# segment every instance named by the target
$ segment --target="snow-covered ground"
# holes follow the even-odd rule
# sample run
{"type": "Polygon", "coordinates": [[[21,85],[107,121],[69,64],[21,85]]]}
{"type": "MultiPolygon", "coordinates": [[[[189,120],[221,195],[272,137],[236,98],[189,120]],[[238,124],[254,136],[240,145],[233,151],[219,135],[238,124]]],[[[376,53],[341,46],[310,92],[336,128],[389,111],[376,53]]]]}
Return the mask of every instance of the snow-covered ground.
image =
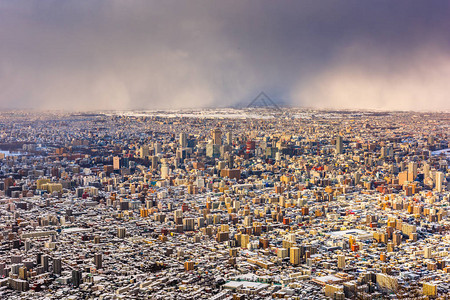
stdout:
{"type": "Polygon", "coordinates": [[[448,159],[450,159],[450,148],[446,148],[448,149],[443,149],[435,151],[434,150],[431,154],[434,156],[438,156],[442,154],[443,152],[444,154],[447,158],[448,159]]]}
{"type": "Polygon", "coordinates": [[[118,115],[139,117],[154,116],[173,118],[185,117],[192,118],[206,118],[243,119],[251,118],[256,119],[270,119],[275,117],[269,112],[249,110],[235,109],[229,108],[231,109],[216,109],[194,110],[165,110],[167,111],[159,110],[131,111],[119,111],[108,113],[106,115],[118,115]]]}

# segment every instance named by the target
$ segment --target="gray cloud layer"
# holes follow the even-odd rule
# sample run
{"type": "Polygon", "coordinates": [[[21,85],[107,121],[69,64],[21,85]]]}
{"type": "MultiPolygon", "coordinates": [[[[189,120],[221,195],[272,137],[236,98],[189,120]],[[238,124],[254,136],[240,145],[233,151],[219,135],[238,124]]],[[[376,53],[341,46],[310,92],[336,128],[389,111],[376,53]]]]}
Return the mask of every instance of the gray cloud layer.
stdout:
{"type": "Polygon", "coordinates": [[[269,0],[195,1],[166,0],[156,1],[74,1],[0,1],[0,108],[68,109],[117,109],[227,106],[249,102],[261,90],[294,106],[335,108],[420,109],[430,110],[450,109],[449,93],[450,79],[450,1],[273,1],[269,0]]]}

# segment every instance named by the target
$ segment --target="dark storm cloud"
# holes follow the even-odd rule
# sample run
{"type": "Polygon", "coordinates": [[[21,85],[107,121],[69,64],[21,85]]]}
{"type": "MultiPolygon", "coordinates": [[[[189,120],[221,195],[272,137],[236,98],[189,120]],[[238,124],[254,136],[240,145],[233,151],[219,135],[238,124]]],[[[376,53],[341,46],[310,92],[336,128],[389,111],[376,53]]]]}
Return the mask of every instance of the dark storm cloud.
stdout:
{"type": "Polygon", "coordinates": [[[450,109],[447,98],[450,74],[450,20],[450,7],[447,1],[174,1],[0,1],[0,106],[4,108],[105,109],[161,108],[227,106],[249,102],[260,90],[296,106],[397,109],[450,109]]]}

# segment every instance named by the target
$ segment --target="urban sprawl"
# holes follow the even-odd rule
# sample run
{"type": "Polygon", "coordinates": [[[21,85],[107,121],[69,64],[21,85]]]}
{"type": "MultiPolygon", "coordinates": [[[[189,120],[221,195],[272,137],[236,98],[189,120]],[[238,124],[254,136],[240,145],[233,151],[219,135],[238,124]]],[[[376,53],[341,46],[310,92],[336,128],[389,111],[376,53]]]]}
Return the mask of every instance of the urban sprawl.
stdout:
{"type": "Polygon", "coordinates": [[[357,111],[328,111],[297,109],[274,110],[255,108],[178,111],[150,111],[81,113],[14,111],[0,112],[0,299],[209,299],[214,300],[269,299],[448,299],[450,295],[450,198],[450,113],[357,111]]]}

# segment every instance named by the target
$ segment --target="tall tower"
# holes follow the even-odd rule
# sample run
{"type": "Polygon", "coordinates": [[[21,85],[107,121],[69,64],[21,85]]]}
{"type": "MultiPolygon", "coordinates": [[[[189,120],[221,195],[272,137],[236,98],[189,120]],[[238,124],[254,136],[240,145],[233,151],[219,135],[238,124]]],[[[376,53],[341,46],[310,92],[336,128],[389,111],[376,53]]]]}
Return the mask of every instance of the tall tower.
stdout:
{"type": "Polygon", "coordinates": [[[431,247],[427,246],[423,248],[424,253],[422,254],[424,254],[424,258],[432,258],[432,251],[431,247]]]}
{"type": "Polygon", "coordinates": [[[412,177],[413,178],[409,178],[411,176],[407,176],[410,181],[414,181],[417,176],[418,172],[418,164],[415,162],[410,162],[408,166],[408,175],[411,175],[412,177]]]}
{"type": "Polygon", "coordinates": [[[154,153],[157,154],[161,153],[162,151],[162,146],[160,142],[155,142],[154,145],[154,153]]]}
{"type": "Polygon", "coordinates": [[[300,248],[296,247],[291,247],[290,250],[290,262],[292,265],[296,265],[300,264],[300,248]]]}
{"type": "Polygon", "coordinates": [[[212,134],[213,142],[214,145],[221,145],[222,143],[222,133],[219,128],[215,128],[211,133],[212,134]]]}
{"type": "Polygon", "coordinates": [[[96,267],[97,271],[99,269],[102,269],[102,254],[99,253],[94,255],[94,263],[96,267]]]}
{"type": "Polygon", "coordinates": [[[180,133],[180,137],[179,140],[181,148],[183,148],[187,147],[187,134],[185,133],[180,133]]]}
{"type": "Polygon", "coordinates": [[[144,159],[149,156],[149,147],[146,145],[142,146],[141,146],[139,150],[139,154],[141,159],[144,159]]]}
{"type": "Polygon", "coordinates": [[[121,166],[121,158],[117,156],[113,157],[113,166],[114,170],[119,170],[121,166]]]}
{"type": "Polygon", "coordinates": [[[45,272],[48,272],[49,270],[49,256],[47,255],[42,255],[41,258],[41,264],[45,272]]]}
{"type": "Polygon", "coordinates": [[[340,136],[337,136],[336,141],[336,153],[338,154],[342,154],[343,152],[343,140],[342,136],[338,135],[340,136]]]}
{"type": "Polygon", "coordinates": [[[53,258],[53,273],[56,274],[60,275],[61,273],[61,258],[53,258]]]}
{"type": "Polygon", "coordinates": [[[72,281],[73,287],[78,287],[82,282],[82,274],[81,270],[72,270],[72,281]]]}
{"type": "Polygon", "coordinates": [[[166,179],[169,177],[169,167],[167,163],[165,162],[164,162],[161,168],[161,178],[166,179]]]}
{"type": "Polygon", "coordinates": [[[118,238],[123,238],[121,239],[125,238],[126,233],[126,229],[123,227],[119,227],[117,230],[117,234],[118,238]]]}
{"type": "Polygon", "coordinates": [[[443,188],[443,184],[444,174],[443,172],[436,172],[436,182],[435,187],[436,185],[436,189],[438,192],[442,192],[443,188]]]}
{"type": "Polygon", "coordinates": [[[228,145],[232,145],[233,139],[232,133],[231,131],[226,133],[228,134],[226,135],[227,139],[227,143],[228,145]]]}
{"type": "Polygon", "coordinates": [[[158,165],[158,157],[156,156],[152,156],[151,161],[152,165],[152,169],[154,170],[157,169],[158,165]]]}
{"type": "Polygon", "coordinates": [[[343,255],[338,255],[338,268],[340,269],[344,269],[345,267],[345,256],[343,255]]]}
{"type": "Polygon", "coordinates": [[[424,177],[426,178],[430,177],[430,165],[428,163],[424,163],[423,168],[424,177]]]}

